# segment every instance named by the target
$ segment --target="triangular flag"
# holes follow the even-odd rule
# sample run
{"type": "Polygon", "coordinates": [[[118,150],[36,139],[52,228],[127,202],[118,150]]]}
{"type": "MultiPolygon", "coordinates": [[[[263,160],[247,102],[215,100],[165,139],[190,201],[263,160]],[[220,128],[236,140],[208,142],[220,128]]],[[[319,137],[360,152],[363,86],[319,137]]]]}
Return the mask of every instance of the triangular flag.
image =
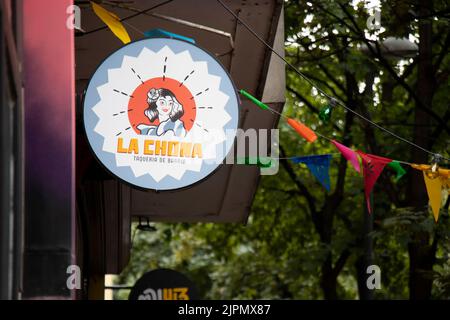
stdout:
{"type": "Polygon", "coordinates": [[[423,171],[424,180],[426,185],[427,192],[429,199],[430,205],[432,209],[435,221],[437,222],[438,220],[441,204],[442,193],[441,192],[443,183],[443,179],[441,179],[438,175],[434,177],[429,177],[426,171],[423,171]]]}
{"type": "Polygon", "coordinates": [[[237,164],[253,165],[257,165],[260,168],[269,168],[273,165],[272,160],[272,158],[268,157],[240,157],[242,158],[237,158],[237,164]]]}
{"type": "Polygon", "coordinates": [[[366,154],[360,151],[356,151],[362,159],[365,190],[366,201],[367,203],[368,212],[371,213],[370,194],[379,176],[383,170],[386,165],[392,161],[391,159],[381,157],[369,154],[366,154]]]}
{"type": "Polygon", "coordinates": [[[329,169],[330,165],[331,155],[327,154],[328,155],[318,155],[301,157],[297,157],[290,159],[295,163],[305,163],[311,172],[321,184],[325,187],[327,191],[330,191],[330,184],[329,169]]]}
{"type": "Polygon", "coordinates": [[[105,9],[99,5],[91,1],[92,7],[95,13],[110,29],[125,45],[131,41],[129,36],[125,28],[121,22],[119,17],[118,17],[113,13],[105,9]]]}
{"type": "Polygon", "coordinates": [[[341,153],[352,165],[357,172],[360,173],[360,166],[356,152],[342,144],[334,140],[331,141],[341,153]]]}
{"type": "Polygon", "coordinates": [[[406,174],[406,172],[403,168],[398,161],[394,160],[387,165],[392,169],[397,172],[396,173],[395,181],[401,180],[399,179],[402,177],[406,174]]]}
{"type": "Polygon", "coordinates": [[[287,121],[290,126],[299,134],[305,139],[309,142],[314,142],[317,138],[317,136],[314,131],[309,128],[302,123],[291,118],[288,118],[287,121]]]}
{"type": "Polygon", "coordinates": [[[149,38],[162,38],[166,37],[167,38],[180,39],[194,44],[196,43],[194,39],[187,37],[161,29],[152,29],[147,31],[146,32],[145,30],[144,35],[149,38]]]}

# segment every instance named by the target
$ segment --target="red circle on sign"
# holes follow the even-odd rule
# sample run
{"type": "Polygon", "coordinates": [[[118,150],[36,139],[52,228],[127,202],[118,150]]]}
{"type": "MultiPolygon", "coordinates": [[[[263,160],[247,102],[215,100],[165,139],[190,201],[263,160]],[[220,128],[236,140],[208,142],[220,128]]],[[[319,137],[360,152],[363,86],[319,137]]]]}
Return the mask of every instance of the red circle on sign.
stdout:
{"type": "Polygon", "coordinates": [[[136,127],[141,124],[152,125],[159,125],[159,120],[157,119],[151,123],[150,120],[144,113],[149,106],[147,100],[147,95],[151,88],[159,89],[162,88],[170,90],[176,97],[176,98],[183,107],[184,113],[180,120],[184,123],[185,131],[189,131],[192,127],[194,123],[196,115],[196,105],[193,96],[187,87],[178,81],[170,78],[165,77],[165,78],[160,77],[158,78],[154,78],[146,81],[135,89],[129,101],[128,108],[128,118],[133,129],[138,135],[141,132],[136,127]]]}

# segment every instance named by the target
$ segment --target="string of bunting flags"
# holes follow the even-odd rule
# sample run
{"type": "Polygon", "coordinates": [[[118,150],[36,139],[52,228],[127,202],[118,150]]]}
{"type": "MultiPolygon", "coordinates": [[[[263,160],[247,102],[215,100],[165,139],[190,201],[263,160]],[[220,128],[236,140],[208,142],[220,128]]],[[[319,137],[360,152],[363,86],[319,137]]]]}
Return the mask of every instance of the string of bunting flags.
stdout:
{"type": "MultiPolygon", "coordinates": [[[[328,94],[317,85],[273,48],[221,0],[217,0],[220,4],[256,38],[261,43],[280,59],[290,68],[319,92],[323,96],[329,99],[329,105],[319,111],[319,118],[325,122],[329,121],[334,106],[338,105],[342,107],[347,111],[352,113],[373,126],[402,141],[433,156],[435,162],[433,166],[411,164],[407,162],[389,159],[353,150],[339,143],[312,130],[302,123],[291,118],[286,117],[265,105],[264,109],[268,109],[279,114],[281,117],[286,118],[288,124],[301,136],[309,142],[314,142],[317,138],[316,134],[328,140],[333,143],[347,160],[351,162],[356,171],[360,173],[360,169],[357,155],[362,158],[366,200],[369,211],[371,213],[370,198],[370,193],[376,181],[386,165],[397,171],[397,179],[404,175],[404,170],[399,163],[409,165],[415,169],[423,171],[427,191],[435,220],[437,223],[441,204],[443,187],[450,193],[449,188],[449,169],[439,169],[438,164],[440,160],[450,161],[450,159],[426,149],[396,134],[365,117],[343,103],[328,94]]],[[[241,89],[240,93],[248,98],[249,94],[241,89]]]]}
{"type": "Polygon", "coordinates": [[[426,149],[410,141],[387,129],[354,110],[346,105],[341,101],[330,95],[315,84],[315,82],[303,73],[291,63],[284,58],[284,56],[279,53],[272,47],[259,35],[228,6],[221,0],[216,1],[221,4],[223,8],[227,11],[240,23],[262,44],[266,47],[276,56],[281,60],[304,80],[314,88],[315,88],[320,95],[328,99],[329,105],[320,111],[319,118],[323,119],[325,122],[330,119],[332,110],[334,106],[339,106],[352,113],[361,119],[380,130],[414,147],[435,157],[440,156],[438,157],[442,160],[450,161],[450,159],[426,149]]]}
{"type": "MultiPolygon", "coordinates": [[[[356,151],[311,129],[297,120],[287,117],[260,101],[244,90],[240,90],[240,94],[254,103],[262,109],[271,111],[276,113],[286,120],[287,124],[309,143],[315,142],[318,136],[322,137],[331,142],[345,159],[350,163],[357,173],[361,173],[361,162],[365,191],[365,195],[368,212],[372,213],[372,206],[370,200],[370,195],[377,180],[384,169],[387,165],[396,172],[395,180],[397,181],[406,174],[406,170],[401,166],[401,163],[408,165],[417,170],[423,171],[423,174],[427,192],[435,221],[438,221],[439,214],[442,201],[442,191],[445,190],[450,194],[450,169],[438,168],[438,158],[433,166],[424,164],[413,164],[403,161],[395,160],[371,154],[365,153],[359,150],[356,151]]],[[[317,180],[324,186],[327,191],[330,191],[330,183],[329,170],[332,154],[326,154],[324,155],[315,155],[289,158],[293,163],[297,164],[301,163],[305,164],[317,180]]],[[[260,163],[258,161],[249,163],[260,163]]]]}
{"type": "MultiPolygon", "coordinates": [[[[377,180],[387,165],[396,172],[396,182],[407,173],[401,164],[408,165],[417,170],[422,171],[430,203],[435,221],[437,222],[442,201],[442,195],[444,190],[450,194],[450,169],[439,168],[439,161],[446,158],[423,148],[403,138],[371,121],[332,97],[316,86],[313,82],[281,56],[221,1],[217,1],[240,22],[262,43],[323,95],[329,99],[329,104],[319,112],[319,118],[326,123],[330,120],[333,109],[338,104],[371,124],[402,141],[434,156],[434,165],[420,164],[414,164],[403,161],[395,160],[354,150],[313,130],[301,122],[292,118],[287,117],[260,101],[244,90],[239,90],[240,94],[262,109],[276,113],[286,120],[287,124],[309,143],[315,142],[319,136],[327,140],[334,145],[343,157],[348,160],[357,173],[361,174],[361,162],[365,190],[365,194],[368,212],[373,212],[370,200],[370,195],[377,180]]],[[[330,184],[329,169],[332,155],[330,154],[286,158],[297,164],[304,163],[314,176],[324,187],[328,192],[331,188],[330,184]]],[[[125,45],[131,41],[129,36],[119,17],[95,3],[91,1],[92,8],[94,12],[125,45]]],[[[260,167],[270,168],[271,162],[257,158],[238,159],[238,164],[256,164],[260,167]]]]}
{"type": "MultiPolygon", "coordinates": [[[[281,117],[286,118],[288,124],[301,136],[309,142],[314,142],[317,138],[316,134],[328,140],[333,143],[347,160],[351,162],[356,171],[360,173],[360,168],[358,160],[358,156],[362,158],[366,200],[369,211],[371,213],[370,198],[370,193],[376,181],[386,165],[397,171],[397,179],[404,175],[404,170],[399,163],[409,165],[415,169],[423,171],[427,191],[435,220],[437,223],[441,204],[443,187],[449,192],[449,169],[439,169],[438,164],[440,160],[450,161],[450,159],[426,149],[406,139],[383,127],[367,118],[328,94],[317,85],[273,48],[221,0],[217,0],[220,4],[256,38],[261,43],[280,59],[290,68],[319,92],[323,96],[329,99],[329,105],[319,111],[319,118],[325,122],[329,121],[334,106],[339,105],[347,111],[352,113],[373,126],[402,141],[433,156],[435,162],[433,166],[412,164],[407,162],[389,159],[370,154],[366,154],[361,151],[355,151],[331,139],[313,131],[305,125],[300,122],[290,118],[285,117],[267,106],[263,109],[268,109],[279,114],[281,117]]],[[[242,89],[241,94],[248,97],[250,95],[242,89]]]]}

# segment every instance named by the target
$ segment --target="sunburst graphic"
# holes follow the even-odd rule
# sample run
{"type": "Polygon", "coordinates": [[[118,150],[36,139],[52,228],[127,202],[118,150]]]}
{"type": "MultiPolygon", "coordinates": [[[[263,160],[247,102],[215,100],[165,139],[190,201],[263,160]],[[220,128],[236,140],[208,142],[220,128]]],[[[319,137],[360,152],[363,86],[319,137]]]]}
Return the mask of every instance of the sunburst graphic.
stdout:
{"type": "Polygon", "coordinates": [[[99,100],[89,109],[99,118],[92,130],[104,139],[100,150],[96,151],[114,155],[116,167],[129,167],[136,178],[148,175],[157,183],[169,176],[180,181],[187,172],[200,173],[205,160],[217,159],[217,151],[227,140],[225,128],[232,118],[226,107],[231,97],[236,100],[236,96],[231,96],[221,90],[222,78],[208,71],[208,62],[193,58],[188,50],[174,52],[168,45],[154,51],[147,46],[143,47],[137,55],[123,55],[119,68],[109,68],[104,72],[107,76],[107,81],[87,90],[96,90],[99,100]],[[202,145],[202,157],[183,159],[183,163],[175,163],[168,165],[167,161],[136,161],[136,153],[118,153],[118,138],[126,143],[132,139],[137,139],[141,147],[147,139],[175,141],[202,145]],[[149,118],[150,95],[154,93],[170,92],[174,102],[182,111],[182,116],[177,120],[182,134],[175,134],[176,130],[164,132],[159,129],[160,118],[149,118]],[[141,128],[150,128],[151,135],[141,128]]]}

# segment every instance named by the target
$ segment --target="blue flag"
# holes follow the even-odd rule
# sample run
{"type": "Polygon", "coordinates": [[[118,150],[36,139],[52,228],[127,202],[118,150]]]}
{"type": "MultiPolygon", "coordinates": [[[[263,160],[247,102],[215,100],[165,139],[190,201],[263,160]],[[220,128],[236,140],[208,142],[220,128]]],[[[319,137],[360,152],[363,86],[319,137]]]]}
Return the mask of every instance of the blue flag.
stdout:
{"type": "Polygon", "coordinates": [[[167,38],[180,39],[194,44],[196,43],[194,39],[177,34],[161,29],[152,29],[145,32],[144,33],[145,36],[149,38],[167,38]]]}
{"type": "Polygon", "coordinates": [[[325,187],[327,191],[330,191],[330,180],[329,171],[330,163],[332,155],[327,154],[325,155],[318,155],[299,157],[295,157],[291,159],[294,163],[299,164],[297,163],[302,163],[306,164],[310,171],[321,184],[325,187]]]}

